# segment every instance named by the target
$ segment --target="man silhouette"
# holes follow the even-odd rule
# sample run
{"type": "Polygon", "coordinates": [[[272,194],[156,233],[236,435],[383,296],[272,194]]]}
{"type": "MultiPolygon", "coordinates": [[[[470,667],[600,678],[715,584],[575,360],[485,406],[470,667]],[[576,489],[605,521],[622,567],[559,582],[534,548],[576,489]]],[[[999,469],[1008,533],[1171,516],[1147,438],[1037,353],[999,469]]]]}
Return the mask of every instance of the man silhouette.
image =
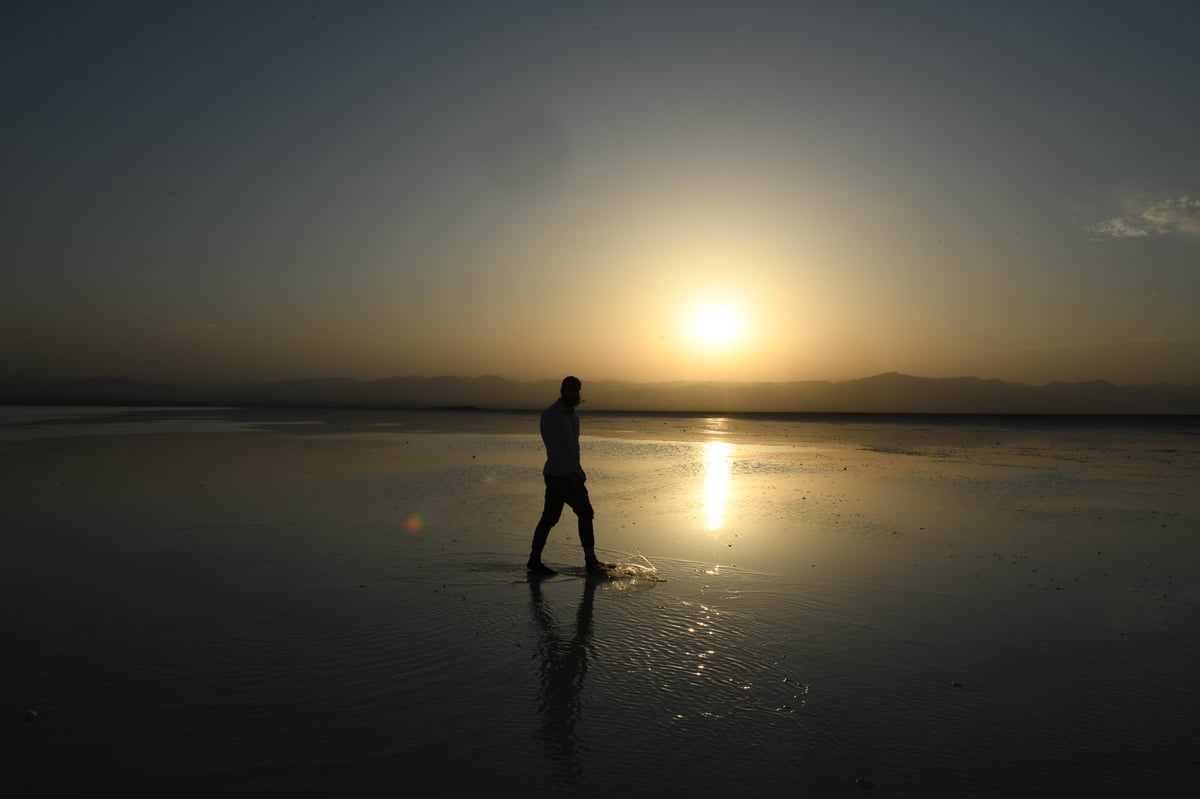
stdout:
{"type": "Polygon", "coordinates": [[[547,454],[543,474],[546,487],[543,511],[535,529],[527,569],[533,575],[552,575],[557,573],[542,563],[541,555],[551,529],[560,519],[564,504],[569,505],[578,518],[578,536],[585,555],[586,570],[590,573],[605,573],[608,567],[596,558],[594,550],[593,510],[585,484],[586,476],[580,464],[579,434],[580,430],[579,419],[575,411],[581,400],[581,382],[577,377],[569,376],[562,380],[559,399],[543,411],[540,421],[540,430],[547,454]]]}

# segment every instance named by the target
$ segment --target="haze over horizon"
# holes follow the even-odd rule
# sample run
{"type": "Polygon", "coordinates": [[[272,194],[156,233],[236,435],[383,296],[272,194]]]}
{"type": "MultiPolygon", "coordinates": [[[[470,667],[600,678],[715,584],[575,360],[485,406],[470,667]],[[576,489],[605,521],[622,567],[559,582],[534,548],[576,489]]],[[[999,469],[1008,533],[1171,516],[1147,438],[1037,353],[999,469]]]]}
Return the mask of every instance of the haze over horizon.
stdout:
{"type": "Polygon", "coordinates": [[[247,3],[15,4],[1,34],[7,106],[0,158],[8,188],[0,202],[5,291],[0,296],[0,376],[112,377],[207,385],[342,376],[368,380],[400,375],[491,375],[526,381],[575,372],[588,381],[840,382],[893,371],[932,378],[970,376],[1021,383],[1200,384],[1200,129],[1194,37],[1200,8],[1182,3],[723,3],[405,3],[362,6],[318,1],[247,3]]]}

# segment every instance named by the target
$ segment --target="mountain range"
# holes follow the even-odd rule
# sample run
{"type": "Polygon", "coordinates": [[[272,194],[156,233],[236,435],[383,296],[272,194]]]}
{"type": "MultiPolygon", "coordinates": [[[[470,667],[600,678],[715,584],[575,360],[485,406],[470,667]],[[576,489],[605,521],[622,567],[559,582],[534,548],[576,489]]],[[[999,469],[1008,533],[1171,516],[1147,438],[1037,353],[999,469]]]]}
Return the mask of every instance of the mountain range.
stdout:
{"type": "MultiPolygon", "coordinates": [[[[854,380],[750,383],[700,382],[637,383],[617,381],[585,382],[584,410],[613,411],[743,413],[1117,414],[1200,414],[1200,385],[1115,385],[1106,381],[1033,385],[972,377],[929,378],[889,373],[854,380]]],[[[537,410],[551,403],[558,395],[558,380],[517,381],[495,376],[469,377],[396,377],[374,380],[335,378],[235,384],[210,387],[191,387],[135,380],[0,377],[0,404],[169,405],[404,408],[473,408],[503,410],[537,410]]]]}

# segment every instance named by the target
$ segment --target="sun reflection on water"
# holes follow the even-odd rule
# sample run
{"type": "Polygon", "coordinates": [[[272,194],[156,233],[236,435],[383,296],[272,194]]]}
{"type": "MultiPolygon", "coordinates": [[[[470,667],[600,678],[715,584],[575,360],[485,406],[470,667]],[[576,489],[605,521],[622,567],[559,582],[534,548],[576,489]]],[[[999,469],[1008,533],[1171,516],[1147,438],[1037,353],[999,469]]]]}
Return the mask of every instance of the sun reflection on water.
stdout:
{"type": "Polygon", "coordinates": [[[732,445],[721,441],[709,441],[704,444],[703,456],[704,470],[704,494],[706,529],[712,532],[721,528],[731,479],[732,465],[731,459],[732,445]]]}

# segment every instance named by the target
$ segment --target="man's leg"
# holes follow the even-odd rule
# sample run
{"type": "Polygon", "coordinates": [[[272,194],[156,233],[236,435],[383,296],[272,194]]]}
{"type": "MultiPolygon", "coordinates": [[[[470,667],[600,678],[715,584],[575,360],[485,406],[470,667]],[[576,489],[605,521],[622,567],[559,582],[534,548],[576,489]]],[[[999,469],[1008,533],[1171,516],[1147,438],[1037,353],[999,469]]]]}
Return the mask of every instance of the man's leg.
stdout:
{"type": "Polygon", "coordinates": [[[578,531],[579,539],[585,555],[585,562],[588,567],[601,566],[594,552],[594,512],[586,486],[582,481],[574,481],[570,483],[565,499],[578,517],[578,531]]]}
{"type": "Polygon", "coordinates": [[[530,569],[541,565],[541,554],[547,541],[551,529],[560,519],[565,499],[551,478],[547,477],[543,512],[535,528],[528,565],[530,569]]]}

